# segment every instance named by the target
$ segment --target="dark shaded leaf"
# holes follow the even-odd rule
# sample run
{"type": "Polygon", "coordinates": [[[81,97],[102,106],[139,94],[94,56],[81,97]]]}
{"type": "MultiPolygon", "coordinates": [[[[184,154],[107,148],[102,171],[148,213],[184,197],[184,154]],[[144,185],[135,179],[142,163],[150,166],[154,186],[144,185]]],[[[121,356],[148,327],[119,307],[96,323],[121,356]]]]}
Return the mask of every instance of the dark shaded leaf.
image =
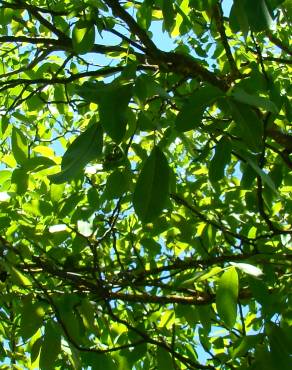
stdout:
{"type": "Polygon", "coordinates": [[[165,29],[170,33],[175,23],[175,12],[173,6],[173,1],[171,0],[163,0],[162,7],[162,11],[164,19],[164,25],[165,29]]]}
{"type": "Polygon", "coordinates": [[[167,160],[162,151],[156,146],[152,151],[150,155],[146,160],[143,165],[141,172],[137,181],[133,197],[133,203],[135,211],[142,222],[150,222],[160,215],[169,197],[169,168],[167,160]]]}
{"type": "Polygon", "coordinates": [[[158,347],[157,350],[157,369],[160,370],[170,370],[174,369],[173,361],[171,356],[169,352],[164,349],[160,347],[158,347]]]}
{"type": "Polygon", "coordinates": [[[65,153],[62,159],[61,166],[61,172],[53,175],[49,176],[50,180],[54,183],[61,183],[66,182],[71,180],[80,173],[83,168],[91,161],[98,158],[102,154],[103,136],[103,131],[99,123],[94,123],[85,131],[76,138],[69,147],[65,153]]]}
{"type": "Polygon", "coordinates": [[[180,132],[186,131],[194,129],[201,123],[204,111],[206,110],[206,108],[213,104],[216,99],[223,95],[223,92],[217,88],[209,85],[208,85],[198,89],[194,92],[183,106],[181,110],[178,114],[176,118],[175,124],[175,128],[180,132]]]}
{"type": "Polygon", "coordinates": [[[21,168],[16,168],[13,172],[11,178],[11,182],[16,185],[16,190],[15,188],[16,193],[20,195],[24,194],[27,190],[28,186],[28,182],[29,178],[27,171],[21,168]]]}
{"type": "Polygon", "coordinates": [[[252,108],[247,105],[237,102],[229,101],[230,106],[232,114],[234,120],[238,125],[238,131],[239,135],[250,149],[255,152],[259,152],[261,150],[263,143],[263,122],[259,118],[252,108]]]}
{"type": "Polygon", "coordinates": [[[232,146],[230,141],[231,140],[226,137],[224,137],[220,139],[220,140],[217,144],[215,149],[215,153],[210,163],[209,170],[209,178],[211,182],[215,182],[218,181],[224,177],[224,170],[229,161],[230,163],[232,146]]]}
{"type": "Polygon", "coordinates": [[[91,370],[116,370],[117,366],[112,358],[107,354],[100,354],[92,352],[84,352],[81,354],[82,358],[82,364],[84,365],[91,366],[91,370]]]}
{"type": "Polygon", "coordinates": [[[247,104],[255,107],[264,109],[264,110],[277,114],[278,112],[279,111],[277,107],[273,102],[266,98],[259,96],[253,95],[246,93],[243,89],[239,88],[234,88],[231,93],[232,97],[239,102],[247,104]]]}
{"type": "Polygon", "coordinates": [[[61,339],[60,332],[57,326],[57,324],[51,321],[48,321],[45,327],[44,339],[41,347],[40,358],[40,369],[45,370],[55,369],[55,362],[57,357],[61,350],[61,339]]]}
{"type": "Polygon", "coordinates": [[[129,83],[125,84],[120,84],[114,81],[113,83],[105,84],[101,82],[97,83],[85,83],[80,87],[76,89],[77,93],[87,101],[94,102],[99,105],[99,115],[100,121],[106,133],[118,144],[123,138],[126,132],[127,117],[126,113],[129,102],[132,95],[132,84],[129,83]]]}
{"type": "Polygon", "coordinates": [[[247,15],[250,27],[252,31],[258,32],[266,30],[270,27],[272,20],[270,12],[266,2],[266,0],[256,0],[258,1],[250,0],[245,0],[245,11],[247,15]]]}
{"type": "Polygon", "coordinates": [[[118,198],[122,196],[128,189],[129,191],[130,181],[129,172],[126,170],[122,171],[120,170],[116,170],[108,177],[106,187],[106,194],[109,198],[110,199],[118,198]]]}

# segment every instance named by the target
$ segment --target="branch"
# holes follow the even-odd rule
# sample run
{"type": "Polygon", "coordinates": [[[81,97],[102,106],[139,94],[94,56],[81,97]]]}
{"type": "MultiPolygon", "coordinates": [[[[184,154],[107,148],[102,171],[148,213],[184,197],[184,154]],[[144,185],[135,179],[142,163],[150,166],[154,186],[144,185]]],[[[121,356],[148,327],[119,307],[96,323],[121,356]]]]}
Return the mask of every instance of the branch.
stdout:
{"type": "Polygon", "coordinates": [[[206,68],[201,65],[196,59],[189,55],[177,53],[178,52],[161,52],[160,59],[155,61],[159,66],[167,71],[174,72],[183,76],[196,78],[200,78],[205,81],[217,87],[223,91],[228,91],[229,87],[224,80],[219,78],[217,74],[213,72],[211,72],[206,68]]]}
{"type": "MultiPolygon", "coordinates": [[[[106,67],[98,70],[82,72],[77,74],[74,74],[68,77],[61,77],[43,78],[33,79],[35,80],[27,79],[15,79],[4,81],[0,81],[0,86],[4,86],[0,90],[0,92],[4,91],[11,87],[17,86],[21,84],[27,85],[44,84],[48,85],[59,84],[66,84],[83,78],[90,77],[94,77],[105,76],[109,75],[123,71],[124,67],[122,66],[118,66],[114,67],[106,67]]],[[[147,65],[140,65],[136,67],[139,70],[156,70],[155,66],[147,65]]]]}
{"type": "MultiPolygon", "coordinates": [[[[73,51],[71,39],[57,39],[41,37],[37,37],[17,36],[0,36],[0,43],[10,42],[15,43],[27,43],[37,45],[42,45],[46,46],[50,45],[58,47],[65,51],[73,51]]],[[[112,45],[114,46],[108,46],[100,44],[94,44],[90,51],[96,53],[105,54],[111,52],[127,52],[128,49],[118,46],[112,45]]],[[[142,57],[142,54],[138,54],[138,56],[142,57]]]]}
{"type": "Polygon", "coordinates": [[[146,53],[151,63],[156,64],[164,71],[174,72],[183,76],[200,78],[224,91],[227,91],[229,87],[224,81],[219,79],[216,73],[210,72],[192,57],[191,56],[173,52],[166,52],[159,50],[147,34],[145,30],[140,27],[137,23],[119,3],[117,0],[105,0],[104,2],[110,7],[115,15],[123,20],[128,26],[131,32],[139,38],[146,48],[146,53]]]}
{"type": "Polygon", "coordinates": [[[258,207],[259,213],[266,223],[270,231],[277,232],[278,232],[278,229],[274,227],[273,223],[272,222],[269,218],[265,211],[264,206],[263,193],[262,195],[263,190],[261,177],[259,176],[257,176],[257,191],[258,207]]]}
{"type": "MultiPolygon", "coordinates": [[[[68,12],[62,11],[58,11],[50,9],[47,9],[40,7],[33,5],[35,6],[29,5],[32,7],[37,11],[41,13],[47,13],[54,16],[64,16],[68,15],[68,12]]],[[[16,9],[26,9],[26,7],[25,5],[20,3],[20,1],[18,4],[12,3],[5,1],[1,0],[2,7],[3,6],[5,6],[5,8],[16,9]]]]}
{"type": "Polygon", "coordinates": [[[289,152],[286,150],[284,150],[282,151],[267,143],[266,146],[273,151],[279,155],[287,166],[288,166],[288,168],[292,170],[292,162],[289,156],[289,152]]]}
{"type": "Polygon", "coordinates": [[[180,204],[184,206],[197,216],[198,218],[206,223],[211,225],[217,229],[233,237],[249,244],[252,245],[254,244],[253,240],[249,238],[234,232],[233,232],[229,229],[219,224],[218,224],[214,221],[209,219],[197,210],[193,205],[189,204],[186,200],[182,198],[177,194],[172,193],[170,196],[177,204],[180,204]]]}
{"type": "Polygon", "coordinates": [[[273,57],[267,56],[269,57],[263,57],[263,60],[269,62],[269,61],[278,63],[283,64],[291,65],[292,63],[292,59],[290,60],[282,58],[273,57]]]}
{"type": "Polygon", "coordinates": [[[290,49],[288,45],[286,45],[277,37],[270,32],[272,31],[267,31],[267,36],[271,42],[285,52],[291,56],[292,56],[292,49],[290,49]]]}
{"type": "Polygon", "coordinates": [[[44,26],[49,30],[55,34],[61,40],[70,40],[70,38],[68,36],[58,29],[51,23],[41,15],[35,7],[29,4],[28,4],[21,0],[15,0],[24,7],[22,8],[25,9],[31,14],[44,26]]]}
{"type": "Polygon", "coordinates": [[[237,67],[231,51],[230,45],[229,45],[225,30],[224,23],[223,14],[222,9],[220,4],[219,3],[214,6],[213,11],[214,16],[217,28],[221,38],[221,41],[225,50],[226,55],[230,66],[232,77],[235,78],[240,77],[240,73],[237,67]]]}
{"type": "Polygon", "coordinates": [[[136,35],[144,45],[146,48],[149,56],[155,57],[160,54],[160,51],[149,37],[144,29],[140,27],[134,19],[119,3],[119,1],[115,0],[104,0],[105,3],[111,8],[114,15],[115,15],[124,21],[128,26],[133,35],[136,35]]]}
{"type": "Polygon", "coordinates": [[[292,153],[292,135],[286,134],[287,133],[282,133],[279,129],[275,128],[278,126],[274,125],[273,127],[269,128],[267,128],[267,135],[272,138],[279,144],[286,149],[288,153],[292,153]]]}

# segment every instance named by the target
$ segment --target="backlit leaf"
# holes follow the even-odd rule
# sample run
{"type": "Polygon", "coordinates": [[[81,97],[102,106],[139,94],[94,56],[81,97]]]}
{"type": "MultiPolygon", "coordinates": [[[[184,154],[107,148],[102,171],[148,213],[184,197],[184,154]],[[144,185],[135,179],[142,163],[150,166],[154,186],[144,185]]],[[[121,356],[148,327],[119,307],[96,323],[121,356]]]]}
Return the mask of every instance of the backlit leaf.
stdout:
{"type": "Polygon", "coordinates": [[[235,267],[227,269],[222,275],[219,279],[216,294],[216,305],[218,313],[220,317],[226,326],[230,329],[234,326],[236,320],[237,314],[237,309],[238,287],[238,277],[237,272],[235,267]]]}
{"type": "Polygon", "coordinates": [[[21,314],[20,327],[19,331],[19,335],[23,337],[25,340],[33,336],[34,333],[42,326],[45,313],[45,309],[43,304],[39,302],[32,303],[30,295],[24,300],[21,314]]]}
{"type": "Polygon", "coordinates": [[[80,54],[84,54],[90,51],[91,51],[92,48],[94,44],[95,36],[95,30],[94,26],[91,22],[87,21],[79,20],[75,25],[72,34],[72,39],[73,47],[76,53],[80,54]]]}
{"type": "Polygon", "coordinates": [[[27,140],[24,134],[18,129],[14,127],[12,130],[11,143],[12,147],[12,151],[15,159],[18,164],[24,164],[26,161],[28,157],[28,151],[27,140]]]}
{"type": "Polygon", "coordinates": [[[9,267],[9,268],[12,278],[16,284],[18,284],[21,286],[31,286],[31,282],[29,278],[16,268],[13,266],[9,267]]]}

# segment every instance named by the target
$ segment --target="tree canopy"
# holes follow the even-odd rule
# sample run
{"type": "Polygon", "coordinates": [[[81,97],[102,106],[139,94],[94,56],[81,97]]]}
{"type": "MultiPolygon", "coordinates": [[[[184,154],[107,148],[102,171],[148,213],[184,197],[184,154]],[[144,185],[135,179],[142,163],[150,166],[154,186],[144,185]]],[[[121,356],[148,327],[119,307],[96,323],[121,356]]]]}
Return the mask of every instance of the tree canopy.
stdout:
{"type": "Polygon", "coordinates": [[[290,80],[292,48],[289,44],[292,0],[134,0],[0,0],[0,132],[1,138],[0,169],[0,301],[1,369],[69,369],[136,370],[221,369],[290,370],[292,366],[291,216],[292,160],[290,80]]]}

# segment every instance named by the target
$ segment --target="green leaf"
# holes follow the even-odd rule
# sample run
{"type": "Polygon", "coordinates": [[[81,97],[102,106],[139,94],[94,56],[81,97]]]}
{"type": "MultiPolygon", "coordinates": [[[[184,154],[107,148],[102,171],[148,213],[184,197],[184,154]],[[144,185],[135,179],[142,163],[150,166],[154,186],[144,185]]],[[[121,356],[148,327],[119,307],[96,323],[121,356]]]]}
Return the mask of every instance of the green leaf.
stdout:
{"type": "Polygon", "coordinates": [[[10,23],[13,17],[14,12],[12,8],[7,8],[3,6],[2,6],[0,10],[0,22],[2,26],[7,25],[10,23]]]}
{"type": "Polygon", "coordinates": [[[80,303],[80,299],[77,295],[67,293],[61,297],[57,297],[55,304],[58,308],[61,320],[66,331],[73,340],[78,343],[82,344],[86,341],[85,330],[84,325],[81,318],[76,309],[80,303]]]}
{"type": "Polygon", "coordinates": [[[180,132],[188,131],[194,129],[201,123],[203,115],[207,107],[213,104],[216,99],[223,95],[223,92],[217,88],[210,85],[207,85],[201,88],[200,88],[194,92],[183,106],[181,110],[178,114],[176,118],[175,125],[176,130],[180,132]]]}
{"type": "Polygon", "coordinates": [[[61,351],[61,336],[56,323],[52,322],[53,321],[48,321],[45,327],[45,332],[40,354],[40,370],[48,370],[55,369],[55,362],[58,356],[61,351]]]}
{"type": "Polygon", "coordinates": [[[138,23],[142,28],[147,29],[150,27],[152,14],[152,1],[150,0],[145,0],[139,7],[137,13],[137,21],[138,23]]]}
{"type": "Polygon", "coordinates": [[[249,25],[247,15],[245,11],[245,5],[243,0],[234,0],[233,3],[230,13],[230,15],[229,19],[231,28],[233,32],[237,32],[241,29],[242,33],[246,35],[249,29],[249,25]]]}
{"type": "Polygon", "coordinates": [[[18,285],[28,287],[32,285],[31,282],[23,273],[13,266],[8,266],[9,271],[14,282],[18,285]]]}
{"type": "Polygon", "coordinates": [[[197,278],[198,281],[203,281],[208,279],[218,274],[222,271],[222,268],[218,266],[213,267],[209,272],[202,272],[202,275],[197,278]]]}
{"type": "Polygon", "coordinates": [[[41,338],[40,336],[32,345],[30,350],[31,358],[31,363],[33,364],[37,359],[40,353],[41,347],[43,340],[42,336],[41,338]]]}
{"type": "Polygon", "coordinates": [[[84,20],[79,20],[75,25],[73,29],[72,36],[72,42],[74,51],[78,54],[84,54],[91,51],[94,44],[95,38],[95,28],[92,22],[84,20]]]}
{"type": "Polygon", "coordinates": [[[260,176],[264,184],[266,184],[273,192],[278,193],[275,185],[273,181],[270,176],[263,171],[252,159],[248,158],[246,158],[246,160],[249,165],[254,171],[256,173],[260,176]]]}
{"type": "Polygon", "coordinates": [[[217,311],[220,317],[224,323],[229,329],[233,328],[236,321],[237,313],[238,284],[238,277],[237,272],[235,267],[227,269],[222,275],[219,280],[216,295],[216,303],[217,311]]]}
{"type": "Polygon", "coordinates": [[[28,185],[29,176],[25,170],[21,168],[16,168],[13,172],[11,178],[11,182],[16,185],[16,189],[15,190],[17,194],[22,195],[27,191],[28,185]]]}
{"type": "Polygon", "coordinates": [[[118,198],[122,196],[125,192],[129,190],[130,180],[129,176],[129,172],[127,170],[121,171],[122,170],[117,170],[110,174],[110,175],[107,180],[106,187],[106,194],[109,198],[110,199],[118,198]]]}
{"type": "Polygon", "coordinates": [[[220,139],[220,140],[217,144],[215,149],[215,153],[210,163],[209,170],[209,178],[211,182],[216,182],[220,180],[224,177],[224,170],[227,164],[230,162],[231,158],[231,154],[232,146],[230,141],[231,140],[226,137],[224,137],[220,139]]]}
{"type": "Polygon", "coordinates": [[[238,346],[236,347],[235,348],[232,353],[232,358],[235,358],[245,356],[247,352],[255,347],[257,343],[259,343],[263,340],[264,334],[260,333],[261,334],[252,335],[248,335],[243,338],[240,342],[238,346]]]}
{"type": "Polygon", "coordinates": [[[265,110],[276,114],[278,113],[278,109],[274,103],[268,99],[260,96],[252,95],[247,93],[242,89],[238,87],[234,87],[236,88],[232,89],[231,94],[230,94],[236,101],[250,105],[255,107],[264,109],[265,110]]]}
{"type": "Polygon", "coordinates": [[[45,313],[45,308],[43,303],[37,302],[31,302],[31,296],[27,296],[23,303],[23,306],[21,312],[20,326],[19,331],[19,335],[25,340],[30,339],[43,324],[43,320],[45,313]]]}
{"type": "Polygon", "coordinates": [[[75,90],[82,97],[88,101],[96,103],[99,105],[99,113],[100,121],[106,133],[117,143],[121,142],[126,132],[127,117],[126,113],[129,102],[132,95],[132,84],[129,83],[125,84],[121,84],[115,81],[109,84],[105,84],[101,82],[97,83],[91,83],[87,82],[75,90]]]}
{"type": "Polygon", "coordinates": [[[195,8],[201,11],[207,11],[211,9],[215,4],[216,0],[191,0],[193,4],[194,3],[195,8]]]}
{"type": "Polygon", "coordinates": [[[89,331],[92,332],[96,329],[94,327],[95,315],[95,311],[94,306],[90,303],[89,299],[84,298],[82,301],[80,306],[79,307],[80,316],[81,316],[84,327],[89,331]]]}
{"type": "Polygon", "coordinates": [[[49,176],[51,182],[56,183],[63,183],[71,180],[78,175],[85,166],[91,161],[98,158],[102,154],[103,136],[103,131],[99,123],[93,123],[90,127],[76,138],[68,148],[64,155],[62,159],[61,166],[61,172],[49,176]]]}
{"type": "Polygon", "coordinates": [[[238,135],[242,138],[244,142],[252,151],[257,152],[261,150],[263,143],[263,122],[259,118],[252,108],[247,105],[237,102],[230,100],[228,101],[234,121],[238,124],[238,135]]]}
{"type": "MultiPolygon", "coordinates": [[[[163,88],[155,79],[154,77],[149,75],[141,74],[135,80],[135,85],[133,89],[133,93],[134,97],[140,105],[147,103],[147,100],[155,95],[157,95],[162,98],[170,98],[170,96],[163,88]]],[[[142,109],[141,113],[142,113],[146,114],[142,109]]]]}
{"type": "Polygon", "coordinates": [[[50,200],[54,203],[58,203],[61,199],[64,192],[65,186],[65,184],[51,184],[50,189],[50,200]]]}
{"type": "Polygon", "coordinates": [[[173,1],[171,0],[162,0],[162,11],[164,20],[164,24],[165,30],[166,30],[170,33],[175,23],[175,12],[173,6],[173,1]]]}
{"type": "Polygon", "coordinates": [[[24,164],[23,167],[26,171],[35,173],[36,172],[41,171],[45,169],[49,168],[56,165],[56,163],[52,160],[49,158],[42,156],[36,156],[38,157],[33,157],[28,159],[24,164]]]}
{"type": "Polygon", "coordinates": [[[142,222],[150,222],[160,215],[169,197],[169,168],[167,160],[162,151],[156,145],[150,155],[144,163],[136,184],[133,197],[133,203],[135,211],[142,222]]]}
{"type": "Polygon", "coordinates": [[[270,26],[272,22],[271,14],[270,13],[267,4],[265,0],[256,0],[258,1],[250,0],[244,0],[245,2],[245,11],[247,15],[250,27],[251,30],[257,32],[263,31],[268,29],[270,26]]]}
{"type": "Polygon", "coordinates": [[[272,322],[268,322],[266,325],[266,329],[269,339],[270,346],[271,352],[271,359],[274,366],[278,369],[288,370],[291,369],[292,364],[291,349],[291,332],[287,336],[283,329],[272,322]]]}
{"type": "Polygon", "coordinates": [[[12,148],[12,152],[17,163],[21,165],[25,163],[28,157],[28,149],[27,140],[24,134],[18,129],[14,127],[12,130],[11,142],[12,148]]]}
{"type": "Polygon", "coordinates": [[[82,361],[82,365],[92,366],[91,367],[92,370],[117,370],[118,368],[111,356],[107,354],[100,354],[92,352],[83,352],[81,353],[82,361]]]}
{"type": "Polygon", "coordinates": [[[157,369],[160,370],[170,370],[174,369],[174,366],[172,358],[169,352],[164,349],[165,348],[158,347],[157,350],[157,369]]]}

